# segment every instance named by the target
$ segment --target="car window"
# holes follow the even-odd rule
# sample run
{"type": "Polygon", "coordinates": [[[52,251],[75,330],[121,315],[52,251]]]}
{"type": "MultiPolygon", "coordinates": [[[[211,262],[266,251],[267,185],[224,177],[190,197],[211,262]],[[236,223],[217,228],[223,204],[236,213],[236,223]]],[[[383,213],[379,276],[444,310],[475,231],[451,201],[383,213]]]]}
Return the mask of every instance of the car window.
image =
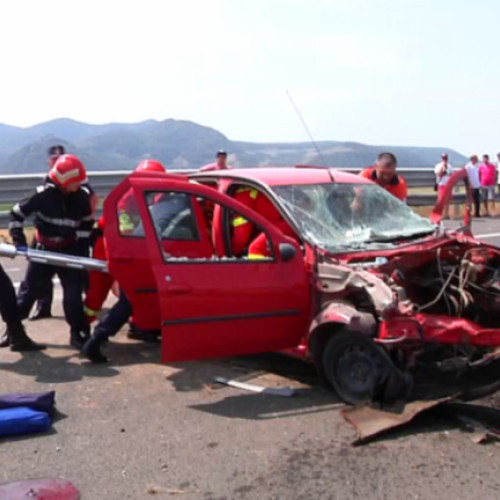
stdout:
{"type": "Polygon", "coordinates": [[[269,237],[261,228],[237,213],[207,197],[192,196],[186,193],[150,191],[144,194],[148,209],[165,262],[178,261],[184,262],[197,261],[211,262],[228,261],[239,261],[274,260],[269,237]],[[238,245],[238,251],[234,252],[234,245],[238,245]]]}
{"type": "Polygon", "coordinates": [[[148,208],[157,236],[160,240],[198,240],[198,230],[190,196],[184,193],[168,192],[147,192],[145,195],[148,208]]]}

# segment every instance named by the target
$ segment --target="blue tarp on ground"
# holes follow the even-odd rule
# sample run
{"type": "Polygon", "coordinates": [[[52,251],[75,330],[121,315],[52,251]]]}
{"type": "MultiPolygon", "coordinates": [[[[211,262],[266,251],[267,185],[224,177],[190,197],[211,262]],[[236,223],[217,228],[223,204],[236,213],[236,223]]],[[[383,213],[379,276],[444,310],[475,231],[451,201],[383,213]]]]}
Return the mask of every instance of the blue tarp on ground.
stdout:
{"type": "Polygon", "coordinates": [[[27,407],[18,407],[14,408],[9,408],[0,410],[0,437],[15,436],[45,432],[49,430],[51,426],[51,419],[48,413],[37,411],[27,407]]]}
{"type": "Polygon", "coordinates": [[[45,412],[51,414],[55,408],[55,391],[47,391],[49,392],[33,393],[22,393],[0,394],[0,409],[20,407],[27,407],[32,409],[32,410],[45,412]]]}

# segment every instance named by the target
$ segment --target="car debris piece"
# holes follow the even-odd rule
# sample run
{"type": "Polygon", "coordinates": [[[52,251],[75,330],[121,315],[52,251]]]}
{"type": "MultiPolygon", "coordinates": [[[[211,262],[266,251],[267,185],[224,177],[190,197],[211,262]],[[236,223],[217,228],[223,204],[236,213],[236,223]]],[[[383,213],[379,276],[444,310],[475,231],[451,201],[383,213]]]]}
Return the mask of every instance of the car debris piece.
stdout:
{"type": "Polygon", "coordinates": [[[447,397],[429,401],[415,401],[398,408],[393,407],[391,412],[388,408],[384,410],[368,406],[346,408],[342,410],[342,414],[345,419],[355,427],[358,434],[358,438],[352,445],[362,444],[388,430],[401,426],[410,422],[418,415],[447,401],[451,400],[451,397],[447,397]]]}
{"type": "Polygon", "coordinates": [[[36,498],[47,500],[80,500],[80,494],[78,490],[71,482],[65,480],[48,478],[46,479],[40,479],[20,481],[4,483],[0,483],[0,498],[11,500],[24,500],[36,498]]]}
{"type": "Polygon", "coordinates": [[[457,422],[468,431],[473,433],[473,442],[480,444],[495,441],[500,441],[500,409],[472,404],[455,402],[456,395],[428,401],[415,401],[398,408],[394,406],[388,409],[381,409],[367,406],[347,408],[341,411],[344,418],[356,428],[359,438],[351,444],[356,445],[364,444],[385,432],[409,423],[418,415],[431,410],[436,417],[445,418],[457,422]]]}
{"type": "Polygon", "coordinates": [[[282,388],[268,388],[252,384],[244,383],[232,380],[222,377],[215,377],[214,380],[219,383],[244,390],[265,394],[286,397],[292,397],[295,393],[294,389],[286,387],[282,388]]]}

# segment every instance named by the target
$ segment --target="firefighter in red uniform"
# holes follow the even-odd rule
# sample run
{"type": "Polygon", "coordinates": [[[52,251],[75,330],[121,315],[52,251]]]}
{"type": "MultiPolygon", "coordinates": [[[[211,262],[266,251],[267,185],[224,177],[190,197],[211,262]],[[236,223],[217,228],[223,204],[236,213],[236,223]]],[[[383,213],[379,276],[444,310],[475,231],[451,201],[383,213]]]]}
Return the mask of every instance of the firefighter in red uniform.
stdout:
{"type": "MultiPolygon", "coordinates": [[[[231,222],[233,230],[231,243],[232,247],[233,255],[240,257],[246,248],[250,240],[253,229],[253,224],[243,217],[235,214],[231,222]]],[[[258,193],[257,189],[249,187],[241,187],[235,192],[234,199],[251,209],[255,210],[258,196],[263,196],[258,193]]]]}
{"type": "MultiPolygon", "coordinates": [[[[241,256],[248,245],[248,257],[252,259],[264,258],[271,255],[266,234],[262,232],[250,242],[254,225],[243,217],[237,215],[232,220],[233,231],[232,240],[232,248],[234,256],[241,256]]],[[[249,208],[255,211],[264,217],[272,223],[286,235],[296,238],[295,233],[281,215],[270,200],[263,194],[258,192],[256,188],[242,187],[236,191],[234,198],[249,208]]]]}
{"type": "MultiPolygon", "coordinates": [[[[114,280],[111,274],[94,271],[90,273],[90,285],[84,303],[84,309],[86,316],[87,324],[92,323],[97,317],[112,287],[114,280]]],[[[138,217],[139,210],[132,191],[128,191],[120,201],[118,205],[119,219],[120,230],[122,234],[133,230],[134,226],[134,219],[138,217]]],[[[95,241],[93,247],[93,257],[97,259],[107,260],[108,256],[103,233],[105,221],[103,216],[101,217],[94,232],[95,241]]],[[[165,173],[166,171],[162,164],[154,160],[143,160],[138,165],[134,171],[160,172],[165,173]]]]}
{"type": "MultiPolygon", "coordinates": [[[[296,238],[294,231],[292,229],[273,204],[265,195],[258,194],[255,210],[286,235],[296,238]]],[[[250,244],[248,254],[249,259],[260,259],[272,256],[268,243],[268,238],[265,232],[261,232],[250,244]]]]}

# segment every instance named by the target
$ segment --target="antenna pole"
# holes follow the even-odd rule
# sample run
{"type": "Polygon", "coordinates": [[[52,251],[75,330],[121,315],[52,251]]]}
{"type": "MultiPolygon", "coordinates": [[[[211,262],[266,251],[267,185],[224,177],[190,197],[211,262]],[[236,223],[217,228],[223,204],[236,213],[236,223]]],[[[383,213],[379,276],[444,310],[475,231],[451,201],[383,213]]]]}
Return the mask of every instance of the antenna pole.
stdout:
{"type": "Polygon", "coordinates": [[[322,162],[325,167],[327,166],[326,162],[321,152],[310,131],[297,106],[288,90],[286,90],[286,93],[301,122],[309,137],[311,142],[315,148],[318,155],[322,162]]]}

